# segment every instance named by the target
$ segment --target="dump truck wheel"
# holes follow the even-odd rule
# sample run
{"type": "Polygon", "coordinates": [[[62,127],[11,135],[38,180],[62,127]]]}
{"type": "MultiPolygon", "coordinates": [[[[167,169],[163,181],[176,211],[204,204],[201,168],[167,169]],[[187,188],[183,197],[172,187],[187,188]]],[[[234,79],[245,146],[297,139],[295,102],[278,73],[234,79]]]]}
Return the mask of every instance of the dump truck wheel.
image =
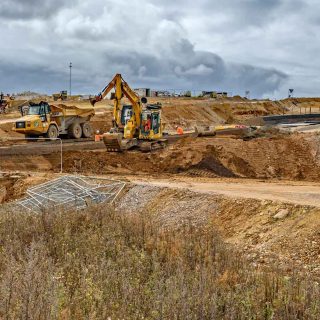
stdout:
{"type": "Polygon", "coordinates": [[[68,129],[68,134],[69,138],[72,138],[77,139],[81,138],[82,134],[82,129],[79,123],[73,123],[68,129]]]}
{"type": "Polygon", "coordinates": [[[83,125],[82,123],[82,137],[85,138],[91,138],[93,134],[93,130],[91,124],[87,122],[86,121],[83,125]]]}
{"type": "Polygon", "coordinates": [[[52,139],[56,139],[58,136],[58,130],[56,126],[54,125],[50,125],[48,130],[46,134],[46,138],[52,139]]]}

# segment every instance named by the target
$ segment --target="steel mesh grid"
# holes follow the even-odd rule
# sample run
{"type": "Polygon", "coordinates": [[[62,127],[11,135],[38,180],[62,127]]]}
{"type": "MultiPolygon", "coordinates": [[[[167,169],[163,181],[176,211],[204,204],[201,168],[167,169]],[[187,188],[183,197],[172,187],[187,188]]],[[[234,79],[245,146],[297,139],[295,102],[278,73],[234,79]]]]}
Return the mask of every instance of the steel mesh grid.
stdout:
{"type": "Polygon", "coordinates": [[[27,210],[40,212],[43,210],[51,208],[63,208],[64,210],[81,209],[85,208],[92,204],[107,203],[113,202],[125,186],[125,183],[120,181],[96,177],[74,176],[68,175],[50,181],[37,186],[32,187],[27,190],[27,197],[21,200],[17,201],[17,205],[21,206],[27,210]]]}

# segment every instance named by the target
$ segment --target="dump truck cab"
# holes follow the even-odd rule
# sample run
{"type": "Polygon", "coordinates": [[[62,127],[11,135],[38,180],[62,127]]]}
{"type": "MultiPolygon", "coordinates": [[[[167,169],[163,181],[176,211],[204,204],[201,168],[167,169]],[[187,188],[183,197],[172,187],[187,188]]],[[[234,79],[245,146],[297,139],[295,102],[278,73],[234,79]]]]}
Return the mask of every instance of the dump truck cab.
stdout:
{"type": "Polygon", "coordinates": [[[15,122],[13,130],[19,133],[25,134],[26,137],[35,137],[44,136],[51,139],[55,139],[61,135],[66,135],[70,138],[78,139],[82,137],[87,138],[92,137],[92,128],[89,122],[94,113],[94,109],[91,107],[84,108],[73,106],[57,105],[59,106],[51,105],[43,101],[39,103],[30,103],[30,104],[27,114],[22,117],[15,122]]]}
{"type": "Polygon", "coordinates": [[[38,104],[30,103],[27,114],[21,118],[17,120],[14,127],[14,131],[25,134],[29,136],[40,136],[48,133],[48,129],[51,124],[57,126],[56,122],[51,120],[51,109],[49,104],[45,102],[41,102],[38,104]]]}

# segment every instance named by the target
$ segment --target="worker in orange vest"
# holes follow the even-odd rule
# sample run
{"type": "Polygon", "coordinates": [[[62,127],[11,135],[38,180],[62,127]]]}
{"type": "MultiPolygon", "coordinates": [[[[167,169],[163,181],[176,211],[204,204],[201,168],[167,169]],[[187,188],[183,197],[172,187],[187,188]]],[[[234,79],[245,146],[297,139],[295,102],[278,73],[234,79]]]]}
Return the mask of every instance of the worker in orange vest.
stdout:
{"type": "Polygon", "coordinates": [[[183,129],[182,127],[178,126],[176,126],[176,128],[177,134],[182,135],[184,134],[183,129]]]}

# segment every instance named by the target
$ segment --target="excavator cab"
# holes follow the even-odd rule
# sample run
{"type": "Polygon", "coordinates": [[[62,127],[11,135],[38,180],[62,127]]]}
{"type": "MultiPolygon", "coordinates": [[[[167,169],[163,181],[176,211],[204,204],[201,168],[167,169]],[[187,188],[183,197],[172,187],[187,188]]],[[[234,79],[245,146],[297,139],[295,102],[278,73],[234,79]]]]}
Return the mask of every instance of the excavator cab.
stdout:
{"type": "Polygon", "coordinates": [[[150,140],[162,138],[161,117],[161,113],[160,115],[161,109],[161,105],[148,105],[146,109],[142,111],[141,116],[141,126],[139,136],[140,139],[150,140]]]}
{"type": "Polygon", "coordinates": [[[126,125],[129,120],[130,120],[133,115],[133,110],[132,105],[123,105],[121,112],[121,123],[124,127],[126,125]]]}

